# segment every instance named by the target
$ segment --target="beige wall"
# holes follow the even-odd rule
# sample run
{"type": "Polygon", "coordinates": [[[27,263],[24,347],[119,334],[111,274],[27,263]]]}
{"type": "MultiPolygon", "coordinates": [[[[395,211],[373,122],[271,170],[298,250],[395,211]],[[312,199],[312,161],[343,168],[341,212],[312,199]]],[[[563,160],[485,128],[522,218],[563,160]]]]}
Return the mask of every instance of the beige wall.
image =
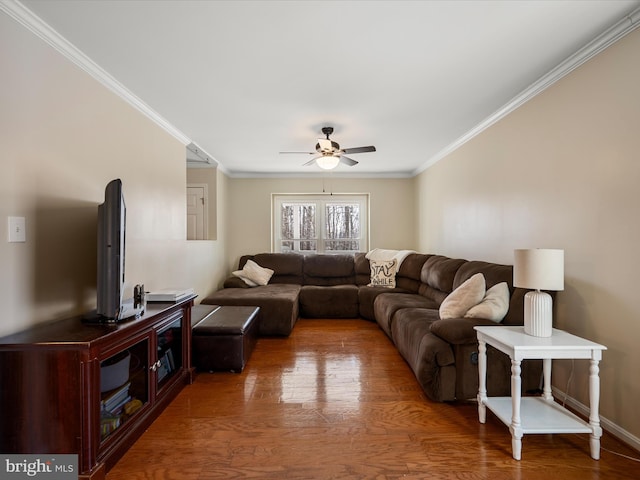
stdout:
{"type": "Polygon", "coordinates": [[[126,294],[130,295],[134,283],[144,283],[147,288],[194,286],[199,294],[207,293],[219,281],[224,242],[204,242],[201,246],[185,241],[185,146],[26,30],[0,12],[0,69],[2,76],[0,100],[0,302],[3,307],[0,335],[23,329],[36,323],[83,312],[95,307],[96,259],[96,206],[104,200],[104,189],[109,180],[119,177],[123,180],[127,211],[126,294]],[[7,216],[26,216],[27,243],[7,243],[7,216]]]}
{"type": "MultiPolygon", "coordinates": [[[[638,139],[640,123],[640,61],[640,30],[636,30],[528,103],[417,177],[418,250],[452,256],[512,263],[514,248],[541,247],[566,249],[566,289],[558,294],[555,326],[608,346],[601,367],[601,414],[636,437],[640,437],[640,416],[636,413],[640,399],[640,381],[637,374],[640,363],[640,309],[635,279],[640,271],[640,216],[640,164],[638,139]]],[[[568,394],[588,406],[588,372],[586,362],[577,361],[572,383],[568,387],[568,394]]],[[[554,365],[555,387],[566,391],[571,361],[560,361],[554,365]]]]}
{"type": "Polygon", "coordinates": [[[365,193],[370,195],[370,247],[401,249],[408,248],[415,248],[414,183],[412,179],[363,179],[328,177],[317,176],[317,178],[231,179],[229,191],[229,215],[228,236],[230,270],[236,268],[239,257],[244,254],[252,254],[271,251],[271,195],[279,193],[314,193],[331,192],[335,194],[344,193],[365,193]]]}

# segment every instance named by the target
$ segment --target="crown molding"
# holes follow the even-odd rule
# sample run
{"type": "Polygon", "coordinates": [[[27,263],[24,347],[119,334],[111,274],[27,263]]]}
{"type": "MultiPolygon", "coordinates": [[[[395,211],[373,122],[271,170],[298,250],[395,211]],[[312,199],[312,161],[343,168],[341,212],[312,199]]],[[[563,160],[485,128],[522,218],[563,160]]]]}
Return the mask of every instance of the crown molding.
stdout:
{"type": "Polygon", "coordinates": [[[41,19],[20,2],[16,0],[0,0],[0,10],[4,12],[56,50],[73,63],[143,114],[183,144],[187,145],[191,143],[190,139],[108,73],[41,19]]]}
{"type": "Polygon", "coordinates": [[[543,76],[495,112],[464,135],[437,153],[412,173],[416,176],[447,156],[497,122],[511,113],[577,68],[635,29],[640,25],[640,7],[633,11],[543,76]]]}
{"type": "Polygon", "coordinates": [[[224,171],[231,178],[262,179],[309,178],[334,178],[357,179],[396,179],[413,178],[415,175],[410,172],[357,173],[335,172],[320,171],[307,173],[301,172],[289,173],[285,172],[271,173],[266,172],[224,171]]]}

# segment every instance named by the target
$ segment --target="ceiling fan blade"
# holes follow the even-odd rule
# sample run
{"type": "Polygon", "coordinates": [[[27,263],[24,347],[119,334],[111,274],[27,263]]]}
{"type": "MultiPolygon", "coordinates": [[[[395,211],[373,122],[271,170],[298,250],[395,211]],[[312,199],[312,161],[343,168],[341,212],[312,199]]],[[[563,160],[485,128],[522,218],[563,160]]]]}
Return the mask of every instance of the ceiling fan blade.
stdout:
{"type": "Polygon", "coordinates": [[[302,154],[317,155],[317,152],[313,152],[291,151],[285,151],[283,152],[279,152],[279,154],[302,154]]]}
{"type": "Polygon", "coordinates": [[[375,152],[376,150],[377,149],[373,146],[366,146],[364,147],[346,148],[341,151],[345,153],[348,154],[375,152]]]}
{"type": "Polygon", "coordinates": [[[308,161],[301,165],[304,166],[310,166],[316,163],[317,158],[322,158],[320,157],[314,157],[314,158],[308,161]]]}
{"type": "Polygon", "coordinates": [[[340,162],[349,166],[353,166],[360,163],[350,158],[343,155],[341,155],[340,158],[340,162]]]}

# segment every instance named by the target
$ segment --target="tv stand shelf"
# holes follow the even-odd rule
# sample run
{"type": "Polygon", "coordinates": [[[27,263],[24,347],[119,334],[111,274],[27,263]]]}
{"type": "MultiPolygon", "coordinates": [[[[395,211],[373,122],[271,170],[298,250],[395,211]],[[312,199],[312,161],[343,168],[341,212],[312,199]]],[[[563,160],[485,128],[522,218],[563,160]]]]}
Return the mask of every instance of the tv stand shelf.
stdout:
{"type": "Polygon", "coordinates": [[[114,324],[84,324],[79,317],[47,323],[0,339],[0,452],[31,454],[78,454],[79,479],[103,480],[107,472],[137,439],[186,384],[193,382],[194,371],[191,362],[191,310],[195,294],[177,303],[150,303],[141,317],[114,324]]]}

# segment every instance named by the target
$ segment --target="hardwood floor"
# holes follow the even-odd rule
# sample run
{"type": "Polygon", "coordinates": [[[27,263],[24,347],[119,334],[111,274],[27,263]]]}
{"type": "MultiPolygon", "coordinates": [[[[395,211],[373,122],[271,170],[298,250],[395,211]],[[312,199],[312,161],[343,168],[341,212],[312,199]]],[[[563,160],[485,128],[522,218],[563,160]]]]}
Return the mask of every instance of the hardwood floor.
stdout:
{"type": "MultiPolygon", "coordinates": [[[[523,439],[522,461],[512,460],[509,430],[489,412],[485,425],[478,424],[476,404],[470,401],[451,404],[433,403],[426,398],[409,368],[377,325],[363,320],[302,320],[298,322],[290,338],[260,338],[248,365],[242,373],[199,373],[194,384],[186,388],[107,475],[107,480],[203,480],[223,478],[286,479],[541,479],[636,479],[640,477],[640,464],[603,450],[599,461],[590,459],[588,435],[526,435],[523,439]]],[[[601,441],[604,448],[638,457],[637,453],[605,435],[601,441]]]]}

